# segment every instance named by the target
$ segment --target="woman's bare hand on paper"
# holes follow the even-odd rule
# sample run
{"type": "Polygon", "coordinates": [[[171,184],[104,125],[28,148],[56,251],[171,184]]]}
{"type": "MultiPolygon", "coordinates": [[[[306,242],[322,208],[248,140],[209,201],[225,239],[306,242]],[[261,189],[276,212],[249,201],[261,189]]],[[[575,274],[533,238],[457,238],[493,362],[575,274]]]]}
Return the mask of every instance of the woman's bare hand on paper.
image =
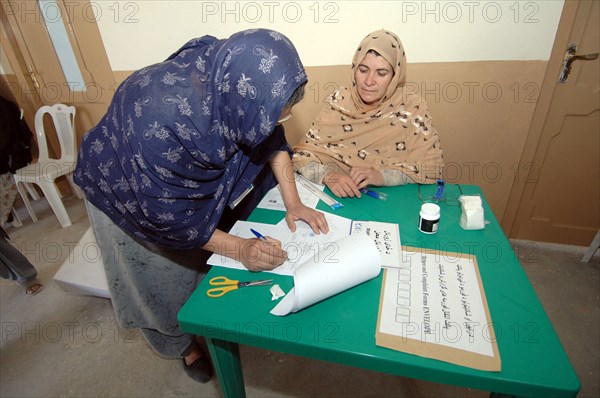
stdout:
{"type": "Polygon", "coordinates": [[[288,226],[292,232],[296,232],[296,221],[300,220],[306,222],[311,228],[315,234],[325,233],[325,234],[329,232],[328,224],[323,213],[314,209],[308,207],[300,203],[288,207],[285,218],[288,226]]]}

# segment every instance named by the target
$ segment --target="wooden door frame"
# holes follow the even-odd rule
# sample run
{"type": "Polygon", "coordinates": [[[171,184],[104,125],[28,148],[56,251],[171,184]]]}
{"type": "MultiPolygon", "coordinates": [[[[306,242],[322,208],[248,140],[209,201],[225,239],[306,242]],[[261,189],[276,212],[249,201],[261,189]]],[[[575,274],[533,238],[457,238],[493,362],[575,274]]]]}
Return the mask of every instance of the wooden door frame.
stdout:
{"type": "MultiPolygon", "coordinates": [[[[103,102],[109,103],[112,95],[107,95],[116,89],[116,85],[113,72],[96,21],[85,16],[81,10],[86,9],[91,9],[91,0],[81,0],[77,2],[78,7],[74,8],[69,0],[56,0],[61,11],[62,21],[64,25],[78,64],[86,83],[91,82],[101,88],[106,94],[103,102]]],[[[18,105],[25,110],[25,118],[33,132],[33,118],[36,110],[42,105],[51,105],[44,102],[45,98],[37,92],[27,72],[27,64],[33,65],[27,46],[20,42],[23,38],[14,36],[14,29],[18,29],[14,17],[15,10],[10,9],[11,1],[4,2],[0,8],[2,31],[0,39],[14,74],[11,80],[18,82],[18,88],[10,84],[5,85],[7,90],[10,90],[18,105]]],[[[78,92],[72,92],[73,103],[86,102],[87,96],[78,92]]],[[[40,15],[40,25],[45,23],[40,15]]],[[[19,2],[13,1],[12,3],[17,6],[19,2]]],[[[69,101],[68,105],[73,105],[69,101]]],[[[85,126],[89,128],[93,126],[85,126]]]]}
{"type": "Polygon", "coordinates": [[[519,164],[502,219],[501,225],[506,235],[510,238],[519,208],[528,184],[536,184],[540,165],[533,164],[545,125],[546,119],[551,106],[564,55],[567,48],[578,9],[580,4],[580,0],[565,0],[553,47],[541,88],[537,103],[519,164]]]}
{"type": "MultiPolygon", "coordinates": [[[[108,106],[116,87],[114,76],[96,20],[81,11],[90,10],[93,3],[89,0],[79,0],[75,3],[68,0],[56,0],[56,5],[60,9],[62,21],[79,67],[87,87],[99,86],[103,97],[96,101],[88,100],[89,96],[84,92],[70,91],[69,96],[70,101],[60,101],[77,107],[76,130],[79,135],[95,125],[108,106]]],[[[23,111],[25,120],[37,140],[34,120],[36,111],[43,105],[50,105],[54,102],[47,98],[35,87],[26,66],[31,65],[35,74],[39,76],[33,57],[35,47],[28,46],[20,29],[26,29],[18,18],[25,18],[20,12],[25,12],[31,19],[33,7],[29,7],[24,11],[22,1],[12,1],[3,1],[0,5],[0,41],[12,71],[11,75],[3,75],[0,81],[0,93],[12,98],[23,111]]],[[[57,138],[52,134],[48,140],[51,153],[57,154],[60,150],[57,138]]],[[[71,189],[62,177],[58,183],[62,191],[71,189]]],[[[41,15],[31,23],[46,25],[41,15]]],[[[47,131],[55,128],[50,122],[46,127],[47,131]]],[[[31,151],[35,159],[37,155],[37,148],[31,151]]]]}
{"type": "Polygon", "coordinates": [[[7,61],[10,65],[13,73],[10,75],[4,75],[1,82],[0,94],[7,98],[11,97],[24,112],[24,119],[32,131],[34,131],[34,116],[36,111],[42,104],[38,97],[35,89],[24,74],[20,65],[24,62],[21,58],[20,51],[15,51],[14,44],[14,40],[8,36],[11,32],[6,31],[4,25],[4,21],[2,21],[2,26],[0,26],[0,42],[6,55],[7,61]],[[23,95],[24,92],[31,93],[36,93],[36,95],[23,95]]]}

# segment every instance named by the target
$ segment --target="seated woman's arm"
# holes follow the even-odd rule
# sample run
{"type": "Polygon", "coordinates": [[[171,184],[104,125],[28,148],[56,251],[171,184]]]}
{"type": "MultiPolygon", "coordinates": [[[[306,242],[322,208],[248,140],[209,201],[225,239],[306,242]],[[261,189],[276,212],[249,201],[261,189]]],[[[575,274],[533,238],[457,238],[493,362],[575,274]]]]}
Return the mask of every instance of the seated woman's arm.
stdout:
{"type": "Polygon", "coordinates": [[[333,164],[327,166],[315,161],[310,161],[301,167],[296,167],[296,171],[311,182],[325,185],[338,197],[360,197],[361,195],[359,189],[351,176],[333,164]]]}
{"type": "Polygon", "coordinates": [[[382,169],[380,171],[383,176],[384,180],[383,186],[392,186],[409,184],[415,182],[411,178],[400,170],[390,169],[382,169]]]}
{"type": "MultiPolygon", "coordinates": [[[[314,183],[327,185],[336,195],[341,197],[348,196],[355,196],[360,197],[360,193],[349,187],[351,192],[345,192],[347,189],[336,189],[336,185],[342,183],[340,176],[341,170],[333,171],[331,167],[328,167],[316,161],[311,161],[296,170],[307,179],[314,183]]],[[[369,183],[366,185],[387,186],[392,186],[409,184],[414,182],[409,176],[398,170],[390,169],[383,169],[379,171],[382,181],[378,179],[377,183],[369,183]]],[[[358,190],[360,183],[353,179],[358,190]]],[[[353,177],[351,172],[350,178],[353,177]]]]}
{"type": "Polygon", "coordinates": [[[310,161],[302,167],[297,168],[297,172],[310,181],[317,184],[323,184],[323,180],[326,175],[331,171],[324,165],[316,161],[310,161]]]}

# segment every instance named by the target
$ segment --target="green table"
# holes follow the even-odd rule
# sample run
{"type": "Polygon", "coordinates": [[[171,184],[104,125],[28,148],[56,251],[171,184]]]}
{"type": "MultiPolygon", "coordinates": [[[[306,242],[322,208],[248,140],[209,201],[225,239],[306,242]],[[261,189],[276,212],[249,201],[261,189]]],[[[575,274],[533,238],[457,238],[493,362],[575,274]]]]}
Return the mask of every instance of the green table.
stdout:
{"type": "MultiPolygon", "coordinates": [[[[460,207],[441,203],[441,219],[438,234],[427,235],[417,231],[418,215],[421,204],[417,185],[380,188],[389,195],[387,202],[365,196],[361,199],[341,199],[344,207],[334,213],[353,219],[399,223],[402,245],[428,248],[449,252],[463,252],[476,255],[495,331],[502,364],[502,372],[489,372],[476,370],[375,346],[375,334],[382,275],[347,291],[286,317],[277,317],[268,313],[274,306],[267,288],[242,289],[218,299],[207,298],[208,279],[221,274],[233,279],[273,278],[286,292],[294,285],[292,277],[264,273],[257,275],[244,271],[214,267],[180,311],[179,322],[184,331],[205,337],[224,395],[228,396],[245,396],[238,343],[313,358],[429,381],[489,391],[501,395],[575,397],[580,389],[580,382],[545,312],[507,239],[484,198],[485,219],[490,222],[483,231],[465,231],[459,225],[460,207]]],[[[250,217],[251,222],[276,223],[284,217],[282,212],[256,209],[250,217]]],[[[481,194],[480,188],[473,186],[461,186],[465,194],[481,194]]],[[[456,186],[449,185],[446,194],[451,197],[456,186]]],[[[436,190],[433,186],[422,186],[423,196],[426,190],[436,190]]],[[[320,201],[318,208],[327,211],[331,210],[320,201]]]]}

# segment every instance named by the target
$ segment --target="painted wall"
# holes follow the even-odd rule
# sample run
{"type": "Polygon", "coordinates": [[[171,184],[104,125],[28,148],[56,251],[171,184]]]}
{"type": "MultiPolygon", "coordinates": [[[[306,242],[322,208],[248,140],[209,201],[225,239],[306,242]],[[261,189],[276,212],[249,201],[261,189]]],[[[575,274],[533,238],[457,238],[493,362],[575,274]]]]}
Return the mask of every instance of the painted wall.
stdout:
{"type": "Polygon", "coordinates": [[[357,45],[367,33],[384,27],[400,35],[408,56],[407,90],[418,93],[428,101],[441,140],[446,165],[445,177],[448,182],[480,185],[497,218],[501,221],[513,183],[518,177],[518,167],[556,33],[564,1],[528,1],[524,0],[490,1],[248,1],[147,1],[99,2],[92,4],[115,77],[120,81],[132,71],[164,59],[190,38],[208,34],[221,38],[243,29],[266,27],[283,32],[294,42],[307,69],[309,78],[305,99],[294,109],[294,118],[286,124],[286,135],[292,145],[300,140],[323,105],[325,97],[336,88],[349,82],[349,63],[357,45]]]}
{"type": "Polygon", "coordinates": [[[353,51],[362,38],[371,31],[383,28],[396,32],[403,42],[410,62],[449,62],[495,60],[548,60],[564,1],[560,0],[531,1],[525,0],[471,1],[202,1],[177,0],[173,1],[137,0],[133,1],[92,1],[91,6],[80,11],[96,18],[113,70],[133,70],[163,60],[189,39],[209,34],[222,39],[240,30],[254,28],[271,28],[286,34],[296,45],[305,66],[318,66],[348,64],[353,51]]]}

